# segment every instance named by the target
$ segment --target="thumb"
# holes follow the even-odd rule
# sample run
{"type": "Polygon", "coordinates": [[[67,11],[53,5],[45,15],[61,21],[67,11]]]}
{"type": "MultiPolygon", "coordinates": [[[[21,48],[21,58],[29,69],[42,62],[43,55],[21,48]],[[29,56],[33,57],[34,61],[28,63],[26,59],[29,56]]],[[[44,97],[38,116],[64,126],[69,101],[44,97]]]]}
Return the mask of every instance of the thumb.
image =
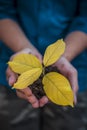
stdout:
{"type": "Polygon", "coordinates": [[[6,73],[6,77],[9,85],[12,86],[14,86],[12,85],[16,82],[18,75],[15,73],[8,67],[6,73]]]}
{"type": "Polygon", "coordinates": [[[79,86],[78,83],[78,79],[77,72],[73,73],[75,74],[69,75],[69,78],[71,85],[74,95],[74,104],[78,103],[77,102],[77,94],[79,86]]]}
{"type": "Polygon", "coordinates": [[[39,53],[35,53],[37,54],[34,54],[40,61],[42,64],[42,55],[39,53]]]}

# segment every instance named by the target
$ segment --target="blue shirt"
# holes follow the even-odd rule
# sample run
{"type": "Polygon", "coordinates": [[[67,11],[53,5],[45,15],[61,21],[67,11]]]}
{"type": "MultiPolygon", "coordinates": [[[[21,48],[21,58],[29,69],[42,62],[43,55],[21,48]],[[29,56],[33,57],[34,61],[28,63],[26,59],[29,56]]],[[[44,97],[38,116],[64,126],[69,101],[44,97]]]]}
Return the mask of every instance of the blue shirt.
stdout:
{"type": "MultiPolygon", "coordinates": [[[[75,31],[81,31],[85,33],[87,33],[87,0],[73,0],[73,2],[72,2],[69,0],[0,0],[0,19],[4,19],[8,18],[16,21],[20,26],[23,30],[27,37],[36,48],[43,54],[45,50],[48,45],[54,42],[58,39],[63,38],[70,32],[75,31]]],[[[79,80],[80,90],[83,90],[87,89],[87,81],[86,83],[87,77],[87,60],[86,55],[87,57],[87,51],[84,51],[80,56],[73,61],[73,63],[78,70],[79,74],[79,80]]],[[[13,53],[11,50],[7,48],[3,42],[0,42],[0,84],[7,86],[9,86],[8,85],[6,81],[5,70],[6,70],[7,64],[6,64],[9,59],[9,58],[13,53]]]]}

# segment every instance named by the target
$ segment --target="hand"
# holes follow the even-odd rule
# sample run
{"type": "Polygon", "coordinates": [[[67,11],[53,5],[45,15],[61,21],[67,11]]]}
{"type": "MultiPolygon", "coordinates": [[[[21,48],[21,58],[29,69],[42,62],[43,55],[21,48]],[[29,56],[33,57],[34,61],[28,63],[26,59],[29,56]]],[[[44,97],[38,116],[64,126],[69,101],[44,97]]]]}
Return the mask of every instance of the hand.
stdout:
{"type": "MultiPolygon", "coordinates": [[[[17,89],[16,92],[17,96],[28,101],[30,103],[31,103],[34,108],[42,107],[43,106],[48,102],[48,98],[45,96],[43,96],[39,101],[32,92],[30,88],[28,86],[27,88],[20,90],[17,89]]],[[[12,85],[17,81],[18,75],[11,70],[10,67],[8,67],[6,73],[7,80],[10,86],[14,86],[12,85]]],[[[19,52],[18,52],[11,57],[10,60],[14,59],[12,58],[16,56],[15,55],[22,53],[30,53],[34,55],[42,62],[42,57],[38,51],[29,49],[30,48],[27,48],[23,50],[19,52]]]]}
{"type": "Polygon", "coordinates": [[[77,97],[76,97],[78,89],[78,83],[77,76],[77,72],[75,68],[69,63],[67,59],[62,56],[62,57],[53,65],[57,67],[61,74],[62,74],[67,78],[68,78],[69,81],[71,85],[72,89],[74,93],[74,102],[76,105],[77,100],[77,97]]]}

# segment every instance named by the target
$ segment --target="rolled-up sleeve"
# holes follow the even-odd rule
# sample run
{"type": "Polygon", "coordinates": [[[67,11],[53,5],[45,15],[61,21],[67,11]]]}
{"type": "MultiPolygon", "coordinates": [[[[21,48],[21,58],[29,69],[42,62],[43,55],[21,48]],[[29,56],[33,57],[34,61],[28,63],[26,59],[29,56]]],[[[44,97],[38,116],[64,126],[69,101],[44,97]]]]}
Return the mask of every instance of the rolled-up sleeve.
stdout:
{"type": "Polygon", "coordinates": [[[0,0],[0,20],[3,19],[7,19],[8,18],[16,20],[16,11],[15,4],[15,0],[0,0]]]}
{"type": "Polygon", "coordinates": [[[78,14],[74,19],[71,24],[69,30],[69,32],[77,31],[81,31],[82,32],[87,33],[87,0],[79,0],[78,13],[78,14]]]}

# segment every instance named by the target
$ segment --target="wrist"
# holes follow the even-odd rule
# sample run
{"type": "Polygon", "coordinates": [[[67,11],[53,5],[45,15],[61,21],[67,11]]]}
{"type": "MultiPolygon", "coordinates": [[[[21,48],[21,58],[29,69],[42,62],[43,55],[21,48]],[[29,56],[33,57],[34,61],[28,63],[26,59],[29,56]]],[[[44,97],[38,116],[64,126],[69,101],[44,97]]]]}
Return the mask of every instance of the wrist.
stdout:
{"type": "Polygon", "coordinates": [[[58,68],[59,69],[64,66],[64,63],[68,60],[63,56],[60,57],[60,58],[55,64],[58,68]]]}
{"type": "Polygon", "coordinates": [[[15,53],[32,53],[33,50],[27,47],[28,48],[24,48],[17,52],[15,53]]]}
{"type": "Polygon", "coordinates": [[[73,58],[71,54],[64,53],[63,56],[63,58],[67,59],[70,63],[73,59],[73,58]]]}

